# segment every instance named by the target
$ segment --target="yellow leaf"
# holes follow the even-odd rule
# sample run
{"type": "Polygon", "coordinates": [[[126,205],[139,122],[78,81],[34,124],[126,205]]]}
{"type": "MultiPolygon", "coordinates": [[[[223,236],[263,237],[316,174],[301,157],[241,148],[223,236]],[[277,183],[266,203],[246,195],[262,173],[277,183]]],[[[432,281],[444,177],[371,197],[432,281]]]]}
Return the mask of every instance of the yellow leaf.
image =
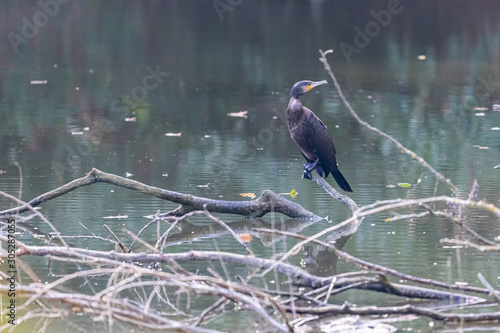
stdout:
{"type": "Polygon", "coordinates": [[[248,197],[252,198],[252,199],[256,197],[257,196],[253,193],[241,193],[240,195],[244,197],[248,197]]]}
{"type": "Polygon", "coordinates": [[[290,193],[290,195],[292,198],[296,198],[296,197],[298,194],[298,192],[294,189],[292,189],[290,193]]]}
{"type": "Polygon", "coordinates": [[[406,187],[410,187],[412,185],[408,183],[397,183],[398,186],[406,188],[406,187]]]}

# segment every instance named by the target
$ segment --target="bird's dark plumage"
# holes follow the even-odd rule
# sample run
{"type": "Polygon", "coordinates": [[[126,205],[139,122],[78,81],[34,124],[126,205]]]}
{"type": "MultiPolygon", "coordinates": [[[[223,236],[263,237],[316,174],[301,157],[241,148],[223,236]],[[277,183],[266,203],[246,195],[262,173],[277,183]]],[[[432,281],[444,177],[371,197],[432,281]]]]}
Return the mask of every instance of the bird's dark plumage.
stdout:
{"type": "Polygon", "coordinates": [[[302,154],[308,163],[304,165],[304,178],[310,178],[310,172],[315,168],[320,176],[325,172],[325,179],[331,173],[340,188],[347,192],[352,192],[351,187],[338,169],[336,161],[336,152],[333,140],[327,128],[319,118],[309,109],[303,106],[299,99],[301,95],[315,87],[327,83],[327,81],[320,81],[316,82],[305,80],[296,83],[292,88],[290,94],[290,100],[286,111],[288,127],[292,138],[296,143],[300,149],[302,154]]]}

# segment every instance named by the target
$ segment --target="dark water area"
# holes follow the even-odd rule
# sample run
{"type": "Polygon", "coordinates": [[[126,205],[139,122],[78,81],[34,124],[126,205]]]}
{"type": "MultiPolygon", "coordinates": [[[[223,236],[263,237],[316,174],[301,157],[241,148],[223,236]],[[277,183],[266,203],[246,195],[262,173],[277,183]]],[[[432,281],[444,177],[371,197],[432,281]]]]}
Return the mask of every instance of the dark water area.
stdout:
{"type": "MultiPolygon", "coordinates": [[[[479,185],[479,198],[499,206],[498,169],[492,168],[500,163],[500,113],[492,110],[500,101],[500,1],[235,1],[222,9],[212,1],[72,1],[50,2],[49,8],[34,1],[1,1],[0,6],[0,152],[0,190],[18,197],[22,169],[22,200],[28,200],[82,176],[93,168],[119,175],[132,174],[131,178],[156,187],[215,199],[246,200],[240,193],[260,193],[267,188],[278,193],[299,192],[294,201],[327,219],[301,228],[309,236],[349,217],[349,212],[312,182],[301,179],[304,160],[289,135],[283,117],[292,84],[303,79],[330,81],[301,98],[303,104],[313,110],[329,128],[336,145],[339,168],[355,191],[351,196],[360,206],[387,199],[404,198],[410,199],[452,194],[446,184],[437,184],[435,176],[384,138],[359,125],[342,103],[319,57],[318,49],[335,51],[327,57],[347,99],[362,119],[391,135],[454,183],[465,200],[475,178],[479,185]],[[247,110],[246,118],[227,115],[247,110]],[[396,183],[410,183],[410,187],[399,187],[396,183]]],[[[386,212],[368,217],[342,247],[352,255],[417,276],[481,286],[476,274],[480,271],[495,288],[500,288],[499,254],[447,247],[438,240],[459,237],[461,229],[445,218],[428,217],[383,222],[394,213],[386,212]]],[[[102,183],[82,188],[42,205],[41,212],[65,235],[82,235],[91,232],[108,237],[102,225],[109,225],[127,243],[132,242],[121,228],[137,233],[148,221],[144,216],[173,209],[176,205],[102,183]],[[102,217],[128,215],[128,219],[110,220],[102,217]]],[[[468,210],[467,224],[489,240],[500,235],[499,220],[481,210],[468,210]]],[[[266,258],[295,244],[294,240],[281,239],[274,242],[257,238],[250,244],[255,253],[266,258]]],[[[354,269],[354,265],[334,260],[318,250],[316,259],[324,263],[319,274],[327,275],[354,269]]],[[[213,241],[195,240],[189,243],[171,243],[170,252],[212,248],[213,241]]],[[[216,237],[220,249],[236,253],[242,249],[229,235],[216,237]]],[[[77,239],[72,244],[110,251],[113,245],[77,239]]],[[[351,293],[349,302],[362,304],[382,296],[351,293]]],[[[278,215],[264,217],[265,223],[285,223],[286,218],[278,215]]],[[[0,211],[15,205],[11,200],[0,198],[0,211]]],[[[41,232],[50,233],[50,229],[39,220],[32,221],[41,232]]],[[[146,240],[156,240],[155,228],[143,234],[146,240]]],[[[242,222],[240,217],[222,216],[226,222],[242,222]]],[[[206,219],[189,220],[196,226],[207,225],[206,219]]],[[[45,261],[32,260],[30,264],[46,266],[45,261]]],[[[413,328],[422,329],[428,324],[420,322],[413,328]]],[[[225,328],[233,328],[237,324],[227,322],[225,328]]]]}

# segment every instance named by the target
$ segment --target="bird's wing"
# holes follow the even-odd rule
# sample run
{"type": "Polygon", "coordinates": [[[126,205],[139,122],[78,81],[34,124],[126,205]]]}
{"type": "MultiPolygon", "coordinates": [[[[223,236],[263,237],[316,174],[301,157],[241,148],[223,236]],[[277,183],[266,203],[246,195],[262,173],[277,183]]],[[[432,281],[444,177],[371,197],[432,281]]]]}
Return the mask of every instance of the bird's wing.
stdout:
{"type": "Polygon", "coordinates": [[[308,115],[307,138],[310,144],[314,149],[322,167],[327,176],[329,172],[337,169],[336,160],[335,156],[336,152],[333,140],[327,128],[321,120],[310,110],[304,107],[308,115]]]}

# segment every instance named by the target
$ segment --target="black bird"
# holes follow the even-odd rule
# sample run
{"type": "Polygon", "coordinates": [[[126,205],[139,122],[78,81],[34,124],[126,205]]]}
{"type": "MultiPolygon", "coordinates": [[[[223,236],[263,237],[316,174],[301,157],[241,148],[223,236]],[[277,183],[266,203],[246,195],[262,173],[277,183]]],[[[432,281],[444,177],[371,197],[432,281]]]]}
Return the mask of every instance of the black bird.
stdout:
{"type": "Polygon", "coordinates": [[[322,178],[323,171],[326,177],[331,173],[340,188],[347,192],[352,192],[351,187],[338,169],[336,161],[336,150],[331,136],[327,128],[319,118],[309,109],[303,106],[299,99],[301,95],[322,84],[328,84],[325,80],[316,82],[305,80],[295,83],[290,92],[290,100],[286,111],[288,128],[291,136],[300,149],[302,154],[308,163],[304,165],[304,171],[303,178],[311,179],[310,173],[314,168],[322,178]]]}

